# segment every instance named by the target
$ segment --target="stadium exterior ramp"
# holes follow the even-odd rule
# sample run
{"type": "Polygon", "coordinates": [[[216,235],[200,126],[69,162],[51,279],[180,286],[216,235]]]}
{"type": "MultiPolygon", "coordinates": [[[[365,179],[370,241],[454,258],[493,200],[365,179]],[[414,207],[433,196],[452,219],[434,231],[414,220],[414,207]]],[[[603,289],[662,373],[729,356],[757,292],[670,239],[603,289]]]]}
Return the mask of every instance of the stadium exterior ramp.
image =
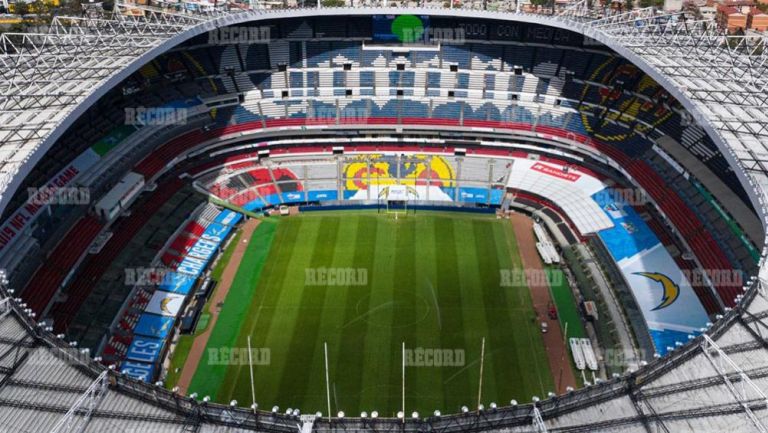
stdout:
{"type": "MultiPolygon", "coordinates": [[[[715,142],[743,183],[765,227],[768,215],[765,205],[768,134],[768,78],[763,37],[742,36],[725,39],[710,21],[685,21],[676,16],[657,16],[647,9],[595,20],[576,7],[558,16],[495,13],[469,10],[375,8],[254,11],[219,16],[175,15],[145,9],[145,18],[125,17],[118,13],[108,19],[57,18],[48,33],[1,36],[0,71],[3,82],[0,86],[0,209],[4,208],[23,178],[78,116],[109,90],[153,58],[192,37],[222,26],[265,19],[378,14],[440,15],[528,22],[573,30],[611,48],[641,68],[683,104],[693,119],[715,142]]],[[[419,416],[405,420],[378,418],[313,419],[311,427],[315,432],[368,431],[454,432],[463,431],[537,432],[768,432],[768,302],[762,281],[768,276],[763,249],[760,278],[753,276],[738,303],[700,336],[666,356],[625,375],[559,396],[541,396],[542,400],[447,416],[419,416]]],[[[99,366],[48,332],[49,327],[34,323],[22,301],[5,297],[0,307],[0,428],[16,432],[80,431],[91,432],[183,432],[298,431],[303,426],[299,417],[224,406],[178,395],[153,385],[143,384],[99,366]]]]}

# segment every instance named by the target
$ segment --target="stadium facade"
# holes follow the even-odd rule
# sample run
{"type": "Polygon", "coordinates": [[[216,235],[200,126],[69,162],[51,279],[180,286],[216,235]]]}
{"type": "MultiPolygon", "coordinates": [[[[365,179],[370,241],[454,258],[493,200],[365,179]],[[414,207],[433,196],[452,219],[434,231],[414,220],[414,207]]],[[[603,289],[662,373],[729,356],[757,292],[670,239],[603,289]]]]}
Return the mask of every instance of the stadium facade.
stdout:
{"type": "MultiPolygon", "coordinates": [[[[88,175],[95,195],[107,193],[133,165],[149,184],[175,166],[216,154],[195,152],[206,145],[291,137],[318,140],[340,136],[338,132],[364,129],[368,137],[360,145],[381,140],[383,136],[409,136],[410,143],[439,138],[454,148],[472,140],[537,146],[607,166],[647,189],[675,233],[686,240],[703,268],[736,268],[749,274],[742,288],[711,286],[697,293],[714,322],[661,350],[656,340],[647,344],[666,356],[646,356],[640,367],[588,387],[536,401],[453,415],[396,419],[300,417],[220,405],[179,395],[102,366],[54,336],[73,316],[65,307],[50,309],[50,297],[25,289],[20,298],[2,301],[1,338],[0,426],[11,431],[246,431],[333,430],[637,432],[676,431],[766,431],[768,427],[768,323],[768,302],[762,284],[766,214],[765,201],[766,85],[764,39],[747,36],[724,37],[712,22],[687,20],[643,10],[596,19],[578,6],[554,16],[420,8],[307,9],[202,15],[165,13],[131,5],[117,5],[117,12],[140,11],[101,19],[56,18],[48,34],[2,35],[2,106],[0,128],[2,162],[3,258],[10,269],[5,285],[23,288],[37,266],[25,266],[27,253],[44,251],[35,239],[52,239],[62,227],[26,226],[39,209],[26,203],[27,188],[41,186],[56,173],[62,184],[82,171],[88,175]],[[682,192],[664,189],[664,178],[648,166],[635,165],[634,158],[655,150],[652,141],[683,162],[682,172],[716,173],[718,181],[704,186],[736,217],[740,230],[716,239],[691,226],[682,192]],[[113,107],[113,97],[142,95],[137,76],[161,76],[182,84],[146,103],[185,109],[184,125],[162,122],[88,147],[102,135],[85,127],[105,113],[106,122],[125,123],[123,106],[113,107]],[[388,15],[422,17],[423,27],[458,29],[467,48],[388,53],[361,48],[377,36],[370,19],[388,15]],[[382,85],[375,74],[315,76],[313,86],[303,84],[307,68],[328,67],[339,73],[360,66],[384,70],[382,85]],[[253,56],[221,47],[238,37],[263,38],[265,34],[264,27],[272,41],[253,56]],[[486,82],[476,88],[467,70],[483,70],[510,78],[505,85],[486,82]],[[130,152],[110,153],[116,142],[133,133],[139,136],[130,152]],[[425,69],[420,85],[404,73],[409,67],[425,69]],[[731,254],[709,255],[705,251],[727,243],[731,254]],[[494,45],[511,39],[528,43],[498,50],[494,45]],[[173,56],[184,56],[187,72],[171,66],[173,56]],[[511,104],[510,93],[535,95],[511,104]],[[34,323],[35,315],[55,318],[54,323],[34,323]],[[250,89],[260,92],[256,103],[244,96],[250,89]],[[187,75],[197,67],[198,78],[187,75]]],[[[84,229],[90,244],[102,228],[99,222],[48,213],[49,221],[84,229]]],[[[55,290],[72,276],[60,269],[36,276],[35,282],[55,290]]],[[[288,196],[269,204],[269,193],[259,193],[257,208],[290,201],[288,196]]],[[[224,211],[209,218],[226,227],[229,214],[224,211]]],[[[492,205],[494,184],[484,200],[492,205]]],[[[381,33],[381,39],[403,35],[381,33]]]]}

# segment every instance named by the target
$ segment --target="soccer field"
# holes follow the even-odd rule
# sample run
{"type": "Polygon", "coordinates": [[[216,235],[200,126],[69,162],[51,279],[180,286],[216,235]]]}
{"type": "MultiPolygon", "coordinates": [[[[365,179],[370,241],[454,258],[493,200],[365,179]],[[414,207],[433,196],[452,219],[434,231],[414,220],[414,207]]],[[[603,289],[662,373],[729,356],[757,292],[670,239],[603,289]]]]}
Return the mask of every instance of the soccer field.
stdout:
{"type": "Polygon", "coordinates": [[[521,270],[511,223],[491,215],[425,212],[397,219],[372,212],[320,212],[263,221],[254,233],[188,391],[226,403],[233,399],[245,407],[252,403],[248,360],[231,356],[231,348],[246,348],[249,334],[254,352],[255,396],[261,408],[298,408],[304,413],[327,412],[323,342],[328,342],[331,412],[343,411],[349,416],[376,409],[382,416],[394,416],[401,406],[401,343],[406,345],[406,410],[428,414],[437,408],[445,413],[459,411],[463,404],[474,410],[477,403],[482,337],[486,338],[482,402],[507,404],[511,398],[526,402],[553,389],[553,382],[527,286],[502,286],[501,273],[521,270]]]}

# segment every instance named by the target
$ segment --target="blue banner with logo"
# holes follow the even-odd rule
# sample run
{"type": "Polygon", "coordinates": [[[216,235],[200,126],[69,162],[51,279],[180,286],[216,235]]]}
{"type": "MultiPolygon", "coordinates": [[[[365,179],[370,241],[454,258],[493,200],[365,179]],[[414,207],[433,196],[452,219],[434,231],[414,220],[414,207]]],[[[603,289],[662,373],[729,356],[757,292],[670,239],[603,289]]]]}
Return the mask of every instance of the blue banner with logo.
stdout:
{"type": "Polygon", "coordinates": [[[706,325],[708,317],[688,278],[677,265],[674,259],[641,217],[630,205],[614,198],[619,196],[609,189],[605,189],[591,196],[614,223],[614,227],[602,230],[598,234],[624,277],[642,314],[657,352],[662,355],[668,351],[667,347],[675,347],[675,342],[686,343],[689,335],[697,335],[700,329],[706,325]]]}
{"type": "Polygon", "coordinates": [[[318,201],[338,200],[338,192],[335,190],[311,190],[307,192],[308,196],[308,201],[318,201]]]}
{"type": "Polygon", "coordinates": [[[130,377],[139,380],[146,382],[153,382],[156,368],[154,364],[149,364],[141,362],[129,361],[122,361],[120,368],[121,373],[125,374],[130,377]]]}
{"type": "Polygon", "coordinates": [[[161,316],[152,314],[144,313],[140,317],[134,329],[134,334],[153,338],[164,339],[168,336],[175,322],[175,317],[161,316]]]}
{"type": "Polygon", "coordinates": [[[306,201],[304,197],[304,192],[285,192],[281,194],[282,199],[283,203],[298,203],[306,201]]]}
{"type": "Polygon", "coordinates": [[[197,278],[191,276],[175,272],[169,272],[164,277],[162,282],[159,287],[160,290],[185,295],[189,293],[194,285],[197,278]]]}
{"type": "Polygon", "coordinates": [[[154,364],[158,362],[162,353],[165,342],[160,339],[140,336],[136,336],[131,343],[126,353],[125,359],[152,364],[154,364]]]}
{"type": "Polygon", "coordinates": [[[223,210],[214,220],[214,222],[220,224],[232,226],[238,223],[242,218],[242,214],[229,210],[223,210]]]}
{"type": "Polygon", "coordinates": [[[600,236],[616,260],[620,260],[634,256],[644,250],[649,250],[659,244],[660,242],[653,232],[631,206],[616,200],[617,194],[613,193],[611,189],[605,189],[592,195],[592,199],[598,204],[613,223],[614,227],[600,231],[600,236]]]}
{"type": "Polygon", "coordinates": [[[489,203],[489,191],[487,188],[469,187],[460,187],[459,190],[458,202],[477,203],[489,203]]]}

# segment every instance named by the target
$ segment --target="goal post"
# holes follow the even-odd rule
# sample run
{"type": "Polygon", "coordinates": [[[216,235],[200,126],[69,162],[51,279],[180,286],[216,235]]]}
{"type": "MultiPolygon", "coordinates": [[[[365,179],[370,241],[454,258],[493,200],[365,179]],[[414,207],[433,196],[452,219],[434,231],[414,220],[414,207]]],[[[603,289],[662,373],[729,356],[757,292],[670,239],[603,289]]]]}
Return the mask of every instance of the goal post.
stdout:
{"type": "Polygon", "coordinates": [[[379,208],[384,208],[386,214],[393,215],[397,218],[400,215],[406,216],[410,213],[415,214],[415,209],[411,205],[411,201],[418,198],[418,193],[413,187],[409,187],[405,185],[391,185],[383,188],[379,192],[379,208]]]}

